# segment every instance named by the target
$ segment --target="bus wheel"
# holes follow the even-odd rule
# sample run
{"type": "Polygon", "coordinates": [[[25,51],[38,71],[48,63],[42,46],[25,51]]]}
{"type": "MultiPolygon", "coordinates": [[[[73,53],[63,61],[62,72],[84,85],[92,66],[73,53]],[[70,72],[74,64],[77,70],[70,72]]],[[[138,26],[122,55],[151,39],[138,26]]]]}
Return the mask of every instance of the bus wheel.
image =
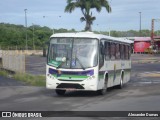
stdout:
{"type": "Polygon", "coordinates": [[[120,82],[120,83],[117,87],[118,89],[122,89],[123,87],[123,77],[121,77],[120,82]]]}
{"type": "Polygon", "coordinates": [[[101,89],[97,91],[99,95],[105,95],[107,91],[107,84],[105,84],[103,89],[101,89]]]}
{"type": "Polygon", "coordinates": [[[67,90],[55,90],[56,94],[59,95],[64,95],[66,91],[67,90]]]}

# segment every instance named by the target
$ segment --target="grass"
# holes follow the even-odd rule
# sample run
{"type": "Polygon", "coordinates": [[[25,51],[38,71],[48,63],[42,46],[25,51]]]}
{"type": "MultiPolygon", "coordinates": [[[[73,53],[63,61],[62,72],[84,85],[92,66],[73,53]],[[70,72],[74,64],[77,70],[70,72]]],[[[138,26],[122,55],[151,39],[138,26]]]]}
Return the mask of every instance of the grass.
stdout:
{"type": "Polygon", "coordinates": [[[0,76],[4,76],[7,77],[8,76],[8,72],[4,70],[1,70],[0,68],[0,76]]]}
{"type": "Polygon", "coordinates": [[[0,76],[6,76],[4,77],[12,76],[13,79],[24,82],[24,83],[34,86],[45,86],[46,85],[45,76],[41,75],[34,75],[23,73],[16,73],[11,75],[10,73],[4,70],[0,70],[0,76]]]}
{"type": "Polygon", "coordinates": [[[46,82],[45,81],[45,76],[39,75],[35,75],[25,74],[17,73],[12,77],[16,80],[18,80],[26,83],[34,86],[45,86],[46,82]]]}
{"type": "Polygon", "coordinates": [[[151,73],[143,75],[145,77],[158,77],[159,78],[160,77],[160,73],[151,73]]]}

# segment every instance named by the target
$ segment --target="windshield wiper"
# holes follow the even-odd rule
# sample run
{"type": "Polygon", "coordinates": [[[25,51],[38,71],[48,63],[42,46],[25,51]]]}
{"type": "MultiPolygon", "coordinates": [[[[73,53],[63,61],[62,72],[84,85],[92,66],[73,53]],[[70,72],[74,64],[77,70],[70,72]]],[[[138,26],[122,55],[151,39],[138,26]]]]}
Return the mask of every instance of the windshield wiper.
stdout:
{"type": "Polygon", "coordinates": [[[79,63],[83,70],[85,70],[85,68],[83,64],[81,62],[77,56],[75,57],[76,59],[79,63]]]}

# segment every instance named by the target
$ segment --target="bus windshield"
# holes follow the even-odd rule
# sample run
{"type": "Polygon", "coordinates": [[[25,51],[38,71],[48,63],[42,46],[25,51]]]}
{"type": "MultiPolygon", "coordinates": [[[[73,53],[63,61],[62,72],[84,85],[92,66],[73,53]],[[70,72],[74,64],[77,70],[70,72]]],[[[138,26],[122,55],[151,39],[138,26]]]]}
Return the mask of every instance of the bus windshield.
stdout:
{"type": "Polygon", "coordinates": [[[57,68],[66,68],[71,69],[73,68],[78,69],[83,69],[93,67],[97,65],[98,61],[98,41],[97,39],[85,38],[51,38],[49,49],[48,58],[48,64],[53,66],[57,68]]]}

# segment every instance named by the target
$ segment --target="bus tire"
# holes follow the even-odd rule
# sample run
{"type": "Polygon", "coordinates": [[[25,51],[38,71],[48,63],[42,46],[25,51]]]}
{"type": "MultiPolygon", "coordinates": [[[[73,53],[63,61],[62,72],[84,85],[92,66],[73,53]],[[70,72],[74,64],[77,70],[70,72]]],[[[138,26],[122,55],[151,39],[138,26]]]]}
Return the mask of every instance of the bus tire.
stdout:
{"type": "Polygon", "coordinates": [[[100,89],[99,91],[98,89],[98,94],[101,95],[105,95],[107,91],[107,89],[100,89]]]}
{"type": "Polygon", "coordinates": [[[99,95],[105,95],[107,91],[108,78],[108,76],[106,76],[106,78],[103,89],[101,89],[97,91],[99,95]]]}
{"type": "Polygon", "coordinates": [[[67,90],[55,90],[56,94],[59,95],[64,95],[66,91],[67,90]]]}
{"type": "Polygon", "coordinates": [[[120,80],[120,84],[117,86],[118,89],[122,89],[123,87],[123,72],[120,80]]]}

